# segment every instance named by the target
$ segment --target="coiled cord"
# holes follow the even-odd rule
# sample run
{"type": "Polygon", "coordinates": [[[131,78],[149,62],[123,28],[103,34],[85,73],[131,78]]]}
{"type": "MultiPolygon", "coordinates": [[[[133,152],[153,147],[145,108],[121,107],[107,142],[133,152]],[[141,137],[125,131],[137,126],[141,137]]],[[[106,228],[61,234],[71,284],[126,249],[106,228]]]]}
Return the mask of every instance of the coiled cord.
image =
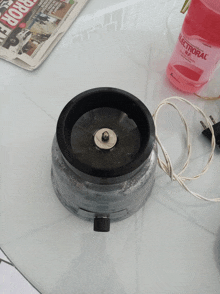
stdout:
{"type": "Polygon", "coordinates": [[[213,202],[219,202],[220,198],[209,199],[195,192],[191,191],[185,183],[186,181],[195,180],[207,172],[213,160],[216,143],[213,129],[212,124],[208,116],[204,113],[202,109],[183,98],[178,96],[174,96],[165,99],[159,104],[153,115],[154,123],[155,121],[156,135],[156,140],[162,151],[165,161],[164,161],[158,156],[158,164],[161,169],[170,177],[172,181],[176,181],[187,191],[197,198],[213,202]],[[210,130],[212,134],[211,147],[211,151],[207,163],[201,172],[193,177],[188,177],[182,176],[183,173],[187,168],[190,162],[191,150],[190,134],[188,125],[182,113],[178,107],[171,100],[178,100],[186,103],[192,107],[204,117],[210,130]],[[187,159],[181,171],[177,174],[174,172],[171,160],[166,150],[160,140],[158,135],[157,126],[157,120],[158,114],[161,109],[164,105],[169,105],[176,109],[179,114],[182,121],[185,127],[187,136],[187,159]]]}

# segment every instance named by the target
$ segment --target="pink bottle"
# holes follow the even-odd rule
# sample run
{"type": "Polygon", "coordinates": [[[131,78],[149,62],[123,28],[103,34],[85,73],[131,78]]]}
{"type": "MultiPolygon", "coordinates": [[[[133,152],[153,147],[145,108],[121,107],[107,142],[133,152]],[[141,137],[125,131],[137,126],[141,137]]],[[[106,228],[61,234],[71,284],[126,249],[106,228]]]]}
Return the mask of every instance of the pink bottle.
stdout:
{"type": "Polygon", "coordinates": [[[167,76],[173,85],[174,85],[179,89],[185,92],[192,93],[198,92],[209,80],[215,69],[220,58],[220,0],[192,0],[189,9],[185,18],[179,38],[166,70],[167,76]]]}

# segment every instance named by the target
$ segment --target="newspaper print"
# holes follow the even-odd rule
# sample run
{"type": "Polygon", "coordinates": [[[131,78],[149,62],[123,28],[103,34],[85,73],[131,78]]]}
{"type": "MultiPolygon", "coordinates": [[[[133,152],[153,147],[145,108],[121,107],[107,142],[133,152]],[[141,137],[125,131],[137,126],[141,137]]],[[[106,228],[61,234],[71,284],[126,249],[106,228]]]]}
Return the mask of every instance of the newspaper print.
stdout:
{"type": "MultiPolygon", "coordinates": [[[[67,17],[77,6],[80,2],[80,0],[74,1],[76,0],[0,0],[0,47],[4,48],[4,55],[13,56],[13,58],[18,57],[24,57],[26,56],[34,58],[46,41],[52,36],[56,35],[64,21],[67,21],[67,17]]],[[[85,4],[88,0],[81,0],[81,4],[85,4]]]]}

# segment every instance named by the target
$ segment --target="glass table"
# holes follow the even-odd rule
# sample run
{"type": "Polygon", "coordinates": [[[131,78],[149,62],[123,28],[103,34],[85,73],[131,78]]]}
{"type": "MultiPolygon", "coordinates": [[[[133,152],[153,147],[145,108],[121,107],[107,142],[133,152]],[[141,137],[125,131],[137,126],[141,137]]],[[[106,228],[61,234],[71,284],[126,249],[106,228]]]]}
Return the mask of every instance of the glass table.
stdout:
{"type": "MultiPolygon", "coordinates": [[[[1,60],[0,104],[1,146],[1,167],[0,246],[4,252],[22,274],[40,293],[47,294],[105,294],[187,294],[208,294],[220,293],[220,221],[219,204],[206,202],[196,199],[167,177],[158,167],[156,173],[156,182],[152,193],[145,206],[133,216],[121,222],[112,223],[110,233],[93,233],[91,223],[81,220],[64,208],[57,198],[53,190],[50,177],[51,161],[51,147],[59,114],[68,101],[81,92],[91,88],[108,86],[123,89],[133,94],[143,101],[152,113],[162,99],[176,95],[187,98],[213,116],[216,120],[220,120],[220,101],[207,102],[192,95],[183,94],[169,84],[165,74],[165,70],[179,33],[184,17],[179,12],[183,4],[181,0],[118,0],[110,1],[90,0],[88,4],[43,65],[33,72],[28,72],[1,60]]],[[[166,108],[161,112],[158,122],[159,134],[173,160],[175,170],[180,169],[186,156],[186,143],[184,129],[178,116],[172,108],[166,108]]],[[[208,160],[210,144],[201,134],[200,116],[185,104],[181,104],[183,112],[187,117],[190,126],[193,151],[191,164],[187,173],[192,175],[200,171],[208,160]]],[[[200,179],[190,184],[191,189],[209,197],[219,197],[220,152],[216,149],[215,159],[209,171],[200,179]]],[[[220,95],[220,74],[218,70],[212,80],[201,94],[220,95]]]]}

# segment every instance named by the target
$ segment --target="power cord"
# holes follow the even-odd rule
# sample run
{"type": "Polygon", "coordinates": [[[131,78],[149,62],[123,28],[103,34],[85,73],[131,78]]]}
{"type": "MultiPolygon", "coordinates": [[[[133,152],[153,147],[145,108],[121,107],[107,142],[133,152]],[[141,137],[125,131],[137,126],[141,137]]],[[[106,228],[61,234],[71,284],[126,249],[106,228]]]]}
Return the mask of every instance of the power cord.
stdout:
{"type": "Polygon", "coordinates": [[[163,161],[158,155],[158,164],[161,169],[170,177],[172,181],[176,181],[187,191],[197,198],[213,202],[219,202],[220,198],[209,199],[201,195],[190,190],[186,184],[185,181],[195,180],[207,172],[212,162],[214,156],[215,146],[216,146],[214,129],[210,120],[208,116],[204,113],[202,109],[183,98],[178,96],[174,96],[165,99],[159,104],[153,115],[153,118],[155,122],[156,134],[156,140],[162,151],[165,161],[163,161]],[[185,119],[182,113],[176,105],[171,100],[178,100],[186,103],[192,107],[204,117],[210,130],[212,136],[211,139],[211,151],[207,163],[201,172],[193,177],[187,177],[181,175],[185,171],[189,164],[191,153],[191,144],[190,139],[189,128],[185,119]],[[158,135],[157,126],[157,118],[158,114],[161,109],[164,105],[169,105],[176,109],[179,114],[182,121],[185,127],[187,136],[187,146],[188,152],[187,159],[181,171],[177,174],[174,172],[172,164],[169,156],[166,150],[160,140],[158,135]]]}

